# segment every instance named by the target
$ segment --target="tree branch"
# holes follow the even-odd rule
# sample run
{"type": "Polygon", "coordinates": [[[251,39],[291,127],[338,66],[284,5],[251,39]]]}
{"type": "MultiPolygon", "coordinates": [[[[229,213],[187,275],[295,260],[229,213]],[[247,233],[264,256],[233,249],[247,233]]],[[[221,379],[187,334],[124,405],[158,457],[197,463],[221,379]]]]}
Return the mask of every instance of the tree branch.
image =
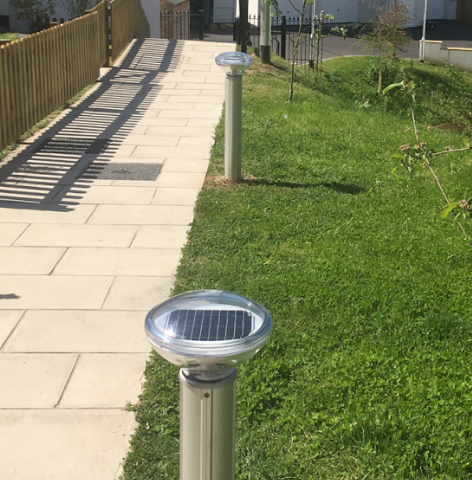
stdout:
{"type": "Polygon", "coordinates": [[[441,152],[431,153],[431,156],[435,156],[449,153],[466,151],[471,150],[472,150],[472,147],[470,146],[465,148],[459,149],[454,149],[446,150],[441,152]]]}

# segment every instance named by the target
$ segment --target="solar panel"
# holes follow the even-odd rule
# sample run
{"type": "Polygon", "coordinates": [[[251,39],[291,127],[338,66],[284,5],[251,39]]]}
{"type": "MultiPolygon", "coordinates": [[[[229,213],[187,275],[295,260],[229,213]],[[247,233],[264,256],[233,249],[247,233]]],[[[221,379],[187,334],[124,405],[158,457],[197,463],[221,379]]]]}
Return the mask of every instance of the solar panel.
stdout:
{"type": "Polygon", "coordinates": [[[253,318],[251,314],[244,310],[190,310],[181,309],[172,311],[167,320],[164,328],[168,334],[176,338],[187,340],[200,341],[218,341],[238,339],[246,337],[250,334],[253,329],[253,318]]]}

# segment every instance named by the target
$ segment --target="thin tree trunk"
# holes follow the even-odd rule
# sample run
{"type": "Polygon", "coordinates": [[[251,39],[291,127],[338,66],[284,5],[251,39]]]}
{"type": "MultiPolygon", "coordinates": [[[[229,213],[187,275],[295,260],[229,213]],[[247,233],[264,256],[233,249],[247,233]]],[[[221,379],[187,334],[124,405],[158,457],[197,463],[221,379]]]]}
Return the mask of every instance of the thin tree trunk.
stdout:
{"type": "Polygon", "coordinates": [[[293,96],[294,72],[295,63],[296,59],[296,55],[299,47],[303,25],[303,21],[305,16],[307,3],[308,0],[304,0],[301,14],[300,23],[298,34],[294,45],[292,51],[291,79],[290,82],[289,101],[291,101],[293,96]]]}

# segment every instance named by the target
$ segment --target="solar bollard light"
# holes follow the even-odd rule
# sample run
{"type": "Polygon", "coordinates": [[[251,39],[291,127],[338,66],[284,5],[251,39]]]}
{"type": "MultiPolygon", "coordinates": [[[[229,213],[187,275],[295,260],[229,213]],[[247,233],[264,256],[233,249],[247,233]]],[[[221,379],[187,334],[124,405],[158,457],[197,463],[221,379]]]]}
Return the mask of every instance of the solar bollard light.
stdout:
{"type": "Polygon", "coordinates": [[[148,313],[145,323],[146,334],[155,351],[171,363],[180,367],[180,399],[181,403],[180,424],[180,480],[234,480],[235,474],[236,375],[236,367],[253,357],[267,341],[272,327],[271,314],[262,306],[245,297],[234,293],[216,290],[202,290],[182,294],[172,298],[157,306],[148,313]]]}
{"type": "Polygon", "coordinates": [[[215,60],[216,64],[227,69],[225,85],[225,178],[229,180],[237,182],[241,179],[241,163],[242,123],[242,72],[248,68],[252,63],[252,58],[247,54],[239,52],[227,52],[217,56],[215,60]]]}

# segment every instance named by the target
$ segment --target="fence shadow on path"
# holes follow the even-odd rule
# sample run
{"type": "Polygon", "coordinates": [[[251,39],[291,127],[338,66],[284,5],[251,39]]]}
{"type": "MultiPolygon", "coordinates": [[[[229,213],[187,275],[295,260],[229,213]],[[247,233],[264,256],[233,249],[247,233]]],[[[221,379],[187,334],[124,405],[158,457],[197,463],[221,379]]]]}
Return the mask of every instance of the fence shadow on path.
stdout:
{"type": "Polygon", "coordinates": [[[71,211],[94,181],[80,176],[95,161],[95,172],[101,168],[111,159],[154,101],[161,90],[160,82],[168,73],[176,70],[181,62],[183,43],[173,40],[141,39],[135,41],[124,58],[97,81],[98,87],[78,105],[74,107],[63,117],[45,130],[40,137],[31,142],[24,142],[27,146],[12,159],[0,168],[0,208],[35,209],[54,211],[71,211]]]}

